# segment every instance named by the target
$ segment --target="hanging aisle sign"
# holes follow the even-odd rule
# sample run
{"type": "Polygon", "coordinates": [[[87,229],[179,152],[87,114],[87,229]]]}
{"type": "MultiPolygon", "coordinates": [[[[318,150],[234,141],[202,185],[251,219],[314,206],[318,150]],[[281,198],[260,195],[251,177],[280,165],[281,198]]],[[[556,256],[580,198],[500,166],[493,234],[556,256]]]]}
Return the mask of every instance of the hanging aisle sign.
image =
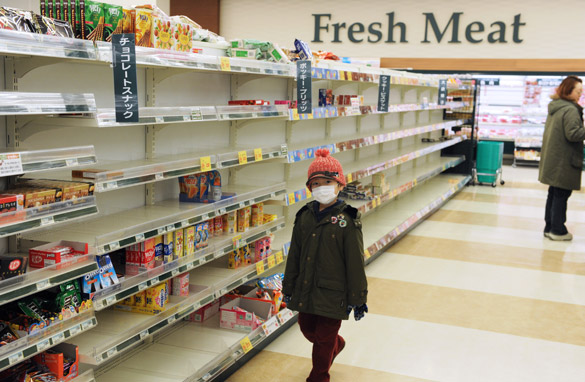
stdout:
{"type": "Polygon", "coordinates": [[[115,98],[116,122],[139,122],[138,98],[136,68],[135,43],[135,34],[114,34],[112,37],[114,84],[115,98]]]}
{"type": "Polygon", "coordinates": [[[297,62],[297,104],[298,114],[312,114],[312,70],[311,61],[301,60],[297,62]]]}
{"type": "Polygon", "coordinates": [[[445,105],[447,100],[447,81],[446,79],[443,79],[439,80],[439,94],[438,105],[445,105]]]}
{"type": "Polygon", "coordinates": [[[389,108],[389,104],[390,82],[390,75],[380,75],[379,84],[378,100],[378,104],[377,108],[378,112],[388,112],[389,108]]]}

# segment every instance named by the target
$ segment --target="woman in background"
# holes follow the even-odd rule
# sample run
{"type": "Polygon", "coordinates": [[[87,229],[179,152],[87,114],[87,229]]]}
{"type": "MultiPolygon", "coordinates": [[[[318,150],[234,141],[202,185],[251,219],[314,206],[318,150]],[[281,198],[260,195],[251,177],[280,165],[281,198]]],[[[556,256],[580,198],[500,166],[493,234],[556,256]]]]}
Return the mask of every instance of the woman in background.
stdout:
{"type": "Polygon", "coordinates": [[[583,119],[583,109],[578,103],[583,89],[582,80],[575,76],[569,76],[561,82],[548,107],[548,114],[545,126],[539,170],[539,181],[549,186],[545,215],[545,223],[544,236],[555,241],[570,241],[574,237],[568,231],[565,225],[568,199],[571,195],[573,190],[580,190],[583,165],[585,130],[583,119]]]}

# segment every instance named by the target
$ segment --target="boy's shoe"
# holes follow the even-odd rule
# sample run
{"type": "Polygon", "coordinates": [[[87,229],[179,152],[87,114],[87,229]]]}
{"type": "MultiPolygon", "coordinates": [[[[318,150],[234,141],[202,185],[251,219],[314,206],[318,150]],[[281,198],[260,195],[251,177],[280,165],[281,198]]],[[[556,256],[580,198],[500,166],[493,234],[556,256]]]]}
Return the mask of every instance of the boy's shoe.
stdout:
{"type": "Polygon", "coordinates": [[[547,238],[551,239],[550,238],[550,234],[552,233],[548,232],[545,231],[544,233],[544,237],[547,238]]]}
{"type": "Polygon", "coordinates": [[[549,239],[553,240],[554,241],[570,241],[573,239],[573,235],[570,233],[568,233],[564,235],[558,235],[551,233],[549,235],[549,239]]]}

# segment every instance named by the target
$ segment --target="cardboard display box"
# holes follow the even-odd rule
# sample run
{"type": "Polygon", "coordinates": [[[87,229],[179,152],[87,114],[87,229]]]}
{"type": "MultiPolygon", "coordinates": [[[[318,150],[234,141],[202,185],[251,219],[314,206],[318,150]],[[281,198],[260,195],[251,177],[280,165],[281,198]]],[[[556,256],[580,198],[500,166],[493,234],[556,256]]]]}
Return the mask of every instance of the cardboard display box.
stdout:
{"type": "Polygon", "coordinates": [[[253,331],[272,316],[272,306],[271,302],[252,299],[237,298],[232,301],[220,307],[220,327],[228,329],[232,329],[248,331],[253,331]],[[245,312],[239,311],[238,308],[244,310],[245,312]]]}
{"type": "Polygon", "coordinates": [[[61,343],[51,348],[52,353],[42,353],[34,357],[35,362],[47,366],[51,373],[55,374],[58,380],[63,381],[71,381],[77,377],[79,372],[79,361],[78,348],[76,345],[65,343],[61,343]],[[76,361],[71,365],[67,371],[64,370],[64,365],[67,359],[74,360],[76,361]]]}
{"type": "Polygon", "coordinates": [[[87,243],[68,241],[59,241],[50,243],[29,249],[29,265],[33,268],[42,268],[60,263],[69,258],[80,255],[86,255],[89,251],[89,247],[87,243]],[[71,247],[71,250],[66,249],[71,247]]]}

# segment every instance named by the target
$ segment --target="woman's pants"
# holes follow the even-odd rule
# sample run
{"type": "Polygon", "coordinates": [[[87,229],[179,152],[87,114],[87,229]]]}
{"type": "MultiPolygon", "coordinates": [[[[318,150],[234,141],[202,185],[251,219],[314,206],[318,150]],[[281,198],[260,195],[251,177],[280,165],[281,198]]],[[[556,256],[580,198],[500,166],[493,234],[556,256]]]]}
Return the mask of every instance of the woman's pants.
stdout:
{"type": "Polygon", "coordinates": [[[565,228],[567,205],[568,200],[572,193],[572,190],[566,190],[561,188],[550,186],[549,188],[545,216],[545,232],[557,235],[564,235],[568,233],[566,226],[565,228]]]}

